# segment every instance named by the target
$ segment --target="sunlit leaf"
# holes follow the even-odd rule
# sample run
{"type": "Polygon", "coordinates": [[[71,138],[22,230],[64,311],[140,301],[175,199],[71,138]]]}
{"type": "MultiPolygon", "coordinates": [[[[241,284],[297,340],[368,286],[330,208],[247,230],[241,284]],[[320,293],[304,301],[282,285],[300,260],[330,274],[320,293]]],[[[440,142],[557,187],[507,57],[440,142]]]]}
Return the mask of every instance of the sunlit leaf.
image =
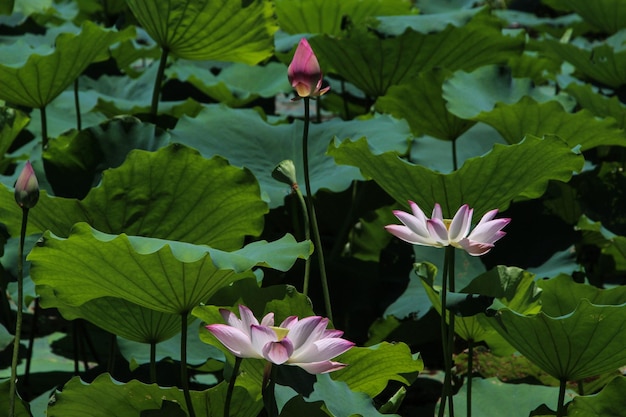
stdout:
{"type": "Polygon", "coordinates": [[[340,356],[335,360],[350,365],[331,374],[333,380],[345,382],[352,391],[366,393],[372,398],[383,391],[389,381],[394,380],[410,386],[419,372],[423,370],[423,363],[421,359],[413,357],[408,346],[402,343],[392,344],[384,342],[367,348],[355,347],[340,356]]]}
{"type": "Polygon", "coordinates": [[[248,2],[233,1],[173,0],[155,2],[151,0],[127,0],[128,5],[139,22],[155,41],[165,50],[181,58],[199,60],[213,60],[242,62],[254,65],[271,56],[273,49],[273,34],[277,28],[273,21],[272,3],[265,0],[255,0],[248,2]]]}
{"type": "Polygon", "coordinates": [[[364,140],[353,142],[347,141],[337,146],[331,146],[328,152],[340,164],[347,164],[358,166],[365,177],[373,179],[398,202],[408,208],[408,200],[415,201],[426,213],[430,213],[435,203],[442,205],[444,217],[451,218],[461,205],[468,204],[474,208],[474,217],[478,218],[493,208],[506,209],[514,198],[535,198],[543,194],[549,180],[568,181],[574,171],[579,171],[582,167],[582,157],[571,152],[567,144],[556,138],[540,139],[529,135],[521,144],[507,146],[495,145],[492,151],[484,156],[467,160],[459,170],[449,174],[440,174],[420,166],[414,165],[402,160],[395,154],[390,152],[379,155],[373,155],[364,140]]]}
{"type": "Polygon", "coordinates": [[[310,242],[297,242],[289,235],[271,243],[263,241],[252,243],[235,252],[224,252],[209,247],[173,241],[124,235],[109,235],[96,231],[84,223],[76,224],[68,239],[60,239],[46,232],[41,243],[30,252],[31,276],[36,284],[55,288],[55,294],[62,302],[75,306],[100,297],[112,297],[121,298],[144,307],[166,313],[181,314],[206,301],[221,288],[237,280],[250,276],[250,268],[257,266],[265,266],[287,271],[298,258],[307,258],[311,250],[310,242]]]}
{"type": "MultiPolygon", "coordinates": [[[[10,402],[9,399],[10,386],[10,382],[7,380],[0,383],[0,406],[3,412],[8,410],[10,402]]],[[[15,403],[15,417],[33,417],[29,411],[28,403],[20,398],[18,392],[15,403]]],[[[8,412],[4,415],[9,415],[8,412]]]]}
{"type": "MultiPolygon", "coordinates": [[[[544,370],[557,379],[577,380],[615,370],[626,363],[626,353],[623,348],[626,338],[626,324],[623,319],[626,308],[626,298],[623,291],[618,292],[622,304],[604,305],[593,304],[588,298],[578,298],[581,292],[594,293],[595,289],[586,290],[578,286],[570,279],[558,278],[554,280],[541,282],[543,289],[543,311],[536,315],[527,316],[508,309],[500,309],[497,315],[491,322],[495,329],[519,351],[544,370]],[[576,306],[572,311],[571,306],[576,306]]],[[[616,301],[612,294],[594,300],[604,302],[609,300],[616,301]]]]}
{"type": "Polygon", "coordinates": [[[518,53],[522,45],[522,39],[502,35],[496,26],[487,24],[469,24],[460,28],[450,26],[441,32],[433,34],[423,34],[410,30],[396,37],[382,39],[369,32],[355,30],[350,37],[334,38],[325,35],[312,38],[310,42],[325,72],[338,74],[364,91],[367,95],[375,98],[386,94],[390,86],[403,83],[415,77],[419,73],[437,67],[444,68],[452,71],[460,69],[470,70],[487,64],[502,63],[508,58],[518,53]]]}
{"type": "Polygon", "coordinates": [[[41,298],[40,305],[45,308],[57,308],[66,320],[81,318],[113,334],[141,343],[158,343],[168,339],[180,332],[181,319],[179,315],[154,311],[140,306],[119,298],[105,297],[94,299],[76,307],[64,303],[54,295],[54,290],[48,287],[41,286],[37,288],[37,292],[41,298]]]}
{"type": "Polygon", "coordinates": [[[544,0],[544,3],[559,10],[566,10],[574,12],[597,29],[607,33],[614,33],[626,27],[626,11],[623,7],[624,3],[620,0],[598,0],[591,2],[583,0],[544,0]]]}
{"type": "MultiPolygon", "coordinates": [[[[178,404],[187,413],[187,407],[182,391],[175,387],[169,388],[160,387],[155,384],[144,384],[135,380],[125,383],[120,383],[114,380],[107,374],[102,374],[89,384],[84,383],[77,377],[72,379],[63,387],[63,391],[55,393],[55,401],[48,407],[47,416],[52,417],[83,417],[88,415],[92,417],[137,417],[143,410],[160,410],[165,401],[170,401],[178,404]],[[101,400],[106,397],[106,401],[101,400]]],[[[190,391],[192,402],[196,415],[205,417],[222,415],[226,396],[227,384],[223,383],[206,391],[190,391]]],[[[232,398],[231,413],[240,416],[256,416],[262,407],[262,403],[251,397],[244,385],[245,375],[240,381],[239,377],[232,398]]]]}
{"type": "Polygon", "coordinates": [[[572,147],[580,146],[583,152],[593,147],[615,145],[626,146],[626,132],[618,128],[613,119],[597,120],[593,114],[585,110],[573,114],[564,110],[560,103],[553,101],[538,103],[529,97],[524,97],[518,103],[510,105],[497,105],[491,112],[478,114],[474,119],[493,126],[510,143],[516,143],[528,134],[538,136],[555,135],[566,141],[572,147]]]}
{"type": "MultiPolygon", "coordinates": [[[[291,159],[295,163],[298,181],[303,187],[304,183],[302,156],[302,134],[303,124],[300,120],[290,124],[271,124],[252,109],[236,110],[221,106],[208,106],[195,118],[183,117],[172,132],[173,140],[189,145],[197,149],[206,157],[217,155],[227,158],[231,164],[248,168],[252,171],[260,183],[263,193],[269,197],[270,207],[277,207],[283,204],[284,198],[290,191],[289,187],[272,178],[271,174],[277,164],[286,159],[291,159]]],[[[353,167],[338,166],[326,153],[327,145],[335,138],[340,141],[348,138],[355,139],[365,136],[369,145],[374,152],[379,153],[392,150],[402,153],[406,152],[410,133],[406,122],[386,116],[377,116],[371,119],[344,121],[335,119],[322,123],[311,124],[309,132],[309,162],[311,187],[313,194],[323,187],[332,191],[343,191],[356,179],[362,178],[353,167]]]]}
{"type": "MultiPolygon", "coordinates": [[[[61,34],[54,40],[55,48],[46,50],[39,48],[25,60],[16,61],[0,64],[0,98],[18,104],[30,107],[39,108],[44,107],[70,85],[85,69],[92,62],[107,59],[108,55],[107,48],[115,43],[132,36],[132,29],[119,32],[104,29],[93,23],[85,21],[79,34],[67,33],[61,34]]],[[[26,45],[19,43],[11,47],[22,51],[29,49],[26,45]]]]}
{"type": "Polygon", "coordinates": [[[360,392],[355,392],[348,387],[344,382],[332,379],[328,374],[318,374],[317,381],[314,385],[314,391],[306,400],[312,402],[323,401],[329,411],[336,417],[349,417],[356,414],[365,417],[384,417],[374,406],[372,398],[365,394],[360,392]]]}
{"type": "MultiPolygon", "coordinates": [[[[42,192],[38,204],[29,213],[29,234],[50,230],[58,236],[67,236],[72,225],[78,222],[87,222],[95,228],[108,233],[122,233],[205,244],[222,249],[234,249],[240,247],[246,235],[257,234],[262,230],[267,206],[260,198],[258,184],[249,171],[230,166],[225,159],[217,157],[208,160],[200,156],[195,150],[177,144],[173,144],[156,152],[133,151],[119,168],[105,172],[100,186],[92,189],[85,199],[79,200],[51,197],[42,192]]],[[[5,188],[0,193],[0,217],[11,233],[17,235],[21,221],[21,210],[14,202],[13,191],[5,188]]]]}

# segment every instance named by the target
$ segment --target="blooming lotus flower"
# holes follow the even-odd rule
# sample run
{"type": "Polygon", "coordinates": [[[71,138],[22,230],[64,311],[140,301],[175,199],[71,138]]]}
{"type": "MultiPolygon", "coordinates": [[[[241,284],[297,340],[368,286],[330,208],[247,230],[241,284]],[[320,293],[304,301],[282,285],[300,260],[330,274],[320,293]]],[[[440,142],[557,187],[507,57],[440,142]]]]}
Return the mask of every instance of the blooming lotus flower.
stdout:
{"type": "Polygon", "coordinates": [[[299,97],[313,97],[325,94],[331,87],[322,88],[322,73],[317,58],[314,53],[307,40],[303,37],[299,43],[292,60],[288,68],[288,79],[292,86],[296,91],[299,97]]]}
{"type": "Polygon", "coordinates": [[[205,327],[232,353],[239,358],[253,358],[264,359],[276,365],[286,364],[300,367],[312,374],[331,372],[345,367],[345,364],[331,361],[334,357],[350,349],[355,343],[341,338],[343,331],[326,329],[329,319],[318,316],[313,316],[299,319],[295,316],[291,316],[284,320],[278,327],[274,327],[274,313],[268,313],[262,320],[260,324],[247,306],[239,305],[240,318],[228,310],[219,309],[227,324],[212,324],[205,327]]]}
{"type": "Polygon", "coordinates": [[[39,198],[39,187],[37,178],[30,162],[31,161],[27,161],[15,184],[15,200],[20,207],[29,209],[35,206],[39,198]]]}
{"type": "Polygon", "coordinates": [[[404,225],[388,225],[384,228],[395,236],[409,243],[420,245],[437,247],[452,246],[463,249],[472,256],[480,256],[490,251],[496,241],[507,234],[500,230],[507,225],[511,219],[507,218],[494,219],[499,210],[495,209],[487,212],[476,226],[470,233],[473,210],[466,204],[460,207],[452,220],[443,218],[440,205],[436,203],[431,216],[429,220],[416,203],[409,201],[412,214],[397,210],[392,212],[404,225]]]}

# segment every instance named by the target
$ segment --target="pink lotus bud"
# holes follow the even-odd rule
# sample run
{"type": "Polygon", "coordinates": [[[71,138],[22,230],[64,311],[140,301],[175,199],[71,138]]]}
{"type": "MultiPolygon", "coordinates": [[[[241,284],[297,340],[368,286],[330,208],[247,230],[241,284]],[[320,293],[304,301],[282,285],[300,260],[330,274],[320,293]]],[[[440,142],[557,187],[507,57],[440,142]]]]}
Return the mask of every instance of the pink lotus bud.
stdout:
{"type": "Polygon", "coordinates": [[[330,87],[322,88],[322,73],[317,58],[307,40],[303,37],[299,43],[288,69],[288,77],[292,86],[296,91],[299,97],[314,97],[322,95],[328,91],[330,87]]]}
{"type": "Polygon", "coordinates": [[[30,162],[31,161],[27,161],[15,184],[15,199],[18,205],[23,208],[31,208],[35,206],[39,198],[39,187],[37,178],[30,162]]]}

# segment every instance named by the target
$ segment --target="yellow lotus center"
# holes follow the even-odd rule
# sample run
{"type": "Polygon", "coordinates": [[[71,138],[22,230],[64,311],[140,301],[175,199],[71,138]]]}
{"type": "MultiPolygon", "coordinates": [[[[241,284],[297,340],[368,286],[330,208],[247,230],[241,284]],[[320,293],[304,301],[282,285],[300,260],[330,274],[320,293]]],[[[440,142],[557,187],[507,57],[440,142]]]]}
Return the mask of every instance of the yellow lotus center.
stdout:
{"type": "Polygon", "coordinates": [[[449,231],[450,226],[452,222],[452,220],[450,219],[443,219],[443,222],[447,230],[449,231]]]}
{"type": "Polygon", "coordinates": [[[283,340],[287,335],[289,333],[289,329],[278,327],[273,326],[269,326],[276,334],[279,342],[280,341],[283,340]]]}

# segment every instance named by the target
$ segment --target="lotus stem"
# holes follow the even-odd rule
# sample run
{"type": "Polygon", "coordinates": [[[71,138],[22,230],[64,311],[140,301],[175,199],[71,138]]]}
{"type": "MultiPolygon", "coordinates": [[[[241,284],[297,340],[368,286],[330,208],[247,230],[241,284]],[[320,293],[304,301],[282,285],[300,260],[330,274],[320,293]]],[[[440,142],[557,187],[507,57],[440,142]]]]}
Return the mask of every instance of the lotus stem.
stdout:
{"type": "Polygon", "coordinates": [[[276,366],[272,365],[272,363],[268,361],[264,374],[264,381],[266,377],[268,382],[263,384],[263,398],[264,404],[268,417],[276,417],[278,414],[277,404],[276,403],[275,392],[276,366]],[[268,371],[267,366],[270,366],[268,371]]]}
{"type": "Polygon", "coordinates": [[[113,372],[115,367],[116,345],[116,335],[112,333],[110,336],[110,341],[109,354],[107,366],[107,370],[109,374],[113,377],[113,372]]]}
{"type": "Polygon", "coordinates": [[[157,381],[156,357],[156,342],[151,340],[150,345],[150,382],[152,383],[156,383],[157,381]]]}
{"type": "Polygon", "coordinates": [[[453,165],[453,169],[455,172],[458,168],[457,153],[456,139],[453,139],[452,142],[452,153],[453,165]]]}
{"type": "Polygon", "coordinates": [[[23,257],[25,240],[29,209],[23,206],[22,211],[22,220],[18,254],[17,281],[18,291],[16,305],[17,303],[17,313],[13,351],[11,369],[9,417],[15,417],[15,405],[17,393],[17,366],[19,359],[19,351],[23,317],[23,267],[24,261],[23,257]]]}
{"type": "Polygon", "coordinates": [[[310,98],[304,97],[304,108],[305,112],[304,117],[303,142],[303,158],[305,185],[307,198],[305,199],[310,220],[310,224],[313,235],[313,242],[316,249],[320,272],[321,281],[326,312],[326,316],[332,321],[332,310],[324,259],[322,244],[313,203],[313,196],[311,190],[308,157],[308,136],[310,120],[310,98]]]}
{"type": "MultiPolygon", "coordinates": [[[[292,188],[297,197],[303,214],[304,224],[304,229],[305,239],[310,241],[310,218],[305,199],[297,184],[293,184],[292,188]]],[[[308,297],[308,292],[310,280],[310,269],[311,257],[308,257],[305,262],[305,267],[303,287],[303,295],[308,297]]]]}
{"type": "Polygon", "coordinates": [[[226,397],[224,409],[224,417],[230,417],[230,407],[231,403],[237,376],[238,376],[239,370],[242,360],[243,359],[239,357],[235,357],[235,362],[233,368],[232,373],[227,392],[226,397]]]}
{"type": "Polygon", "coordinates": [[[557,417],[561,417],[565,416],[565,401],[566,383],[566,379],[562,378],[561,377],[560,382],[558,399],[557,410],[557,417]]]}
{"type": "Polygon", "coordinates": [[[451,389],[450,372],[451,366],[450,361],[451,355],[449,351],[448,338],[448,334],[449,330],[446,318],[447,313],[446,304],[447,300],[448,278],[450,247],[446,247],[445,251],[443,268],[441,298],[441,334],[444,368],[444,380],[438,415],[439,417],[443,417],[445,413],[446,403],[451,389]]]}
{"type": "Polygon", "coordinates": [[[188,409],[189,417],[195,417],[195,413],[191,399],[189,387],[189,383],[187,367],[187,337],[188,327],[187,312],[183,312],[181,315],[181,353],[180,351],[181,359],[181,382],[185,400],[188,409]]]}
{"type": "Polygon", "coordinates": [[[79,88],[79,81],[77,77],[74,82],[74,100],[76,116],[77,130],[80,131],[82,127],[81,113],[80,109],[79,88]]]}
{"type": "Polygon", "coordinates": [[[46,107],[44,106],[40,108],[41,127],[42,135],[42,148],[44,151],[47,147],[48,143],[48,133],[47,122],[46,107]]]}
{"type": "Polygon", "coordinates": [[[156,124],[158,111],[159,99],[161,90],[161,86],[163,81],[165,69],[169,52],[167,49],[163,48],[162,51],[153,91],[150,114],[153,123],[156,124]]]}
{"type": "Polygon", "coordinates": [[[472,413],[472,386],[473,364],[473,349],[474,343],[473,339],[468,339],[468,362],[467,379],[468,377],[467,384],[467,402],[466,406],[467,408],[466,413],[467,417],[471,417],[472,413]]]}
{"type": "Polygon", "coordinates": [[[577,381],[577,385],[578,393],[580,396],[586,395],[584,393],[584,383],[582,379],[581,379],[577,381]]]}
{"type": "Polygon", "coordinates": [[[27,352],[27,357],[25,369],[24,380],[24,386],[28,386],[29,382],[29,378],[31,365],[32,361],[33,350],[35,335],[37,331],[37,323],[41,308],[39,302],[39,298],[35,299],[34,311],[29,339],[28,347],[27,352]]]}
{"type": "MultiPolygon", "coordinates": [[[[449,312],[448,339],[448,346],[449,362],[450,366],[447,371],[451,374],[448,379],[450,386],[448,387],[449,413],[449,417],[454,417],[453,389],[452,388],[452,370],[454,366],[453,353],[454,355],[455,315],[451,312],[449,312]]],[[[445,250],[449,252],[448,261],[449,264],[448,269],[448,277],[449,285],[448,285],[450,292],[455,292],[455,250],[453,246],[449,246],[445,250]]]]}

